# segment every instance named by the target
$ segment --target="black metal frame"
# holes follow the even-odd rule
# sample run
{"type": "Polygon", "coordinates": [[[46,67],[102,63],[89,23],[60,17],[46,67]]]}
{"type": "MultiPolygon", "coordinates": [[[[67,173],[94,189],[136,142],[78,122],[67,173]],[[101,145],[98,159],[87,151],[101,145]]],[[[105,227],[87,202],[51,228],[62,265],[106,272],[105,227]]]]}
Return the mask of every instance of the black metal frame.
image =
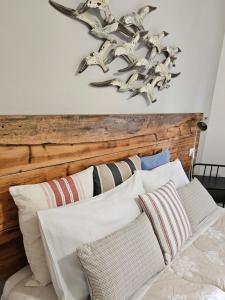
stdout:
{"type": "MultiPolygon", "coordinates": [[[[225,193],[225,177],[221,177],[219,176],[219,172],[223,167],[225,170],[225,165],[213,164],[197,163],[193,165],[193,171],[191,175],[191,178],[198,178],[199,180],[204,186],[208,191],[224,191],[225,193]],[[196,167],[204,167],[204,170],[202,175],[200,174],[196,174],[195,176],[195,171],[194,173],[196,167]],[[212,175],[214,170],[216,171],[215,175],[212,175]],[[207,175],[208,173],[209,170],[209,175],[207,175]]],[[[224,195],[223,207],[225,207],[225,197],[224,195]]]]}

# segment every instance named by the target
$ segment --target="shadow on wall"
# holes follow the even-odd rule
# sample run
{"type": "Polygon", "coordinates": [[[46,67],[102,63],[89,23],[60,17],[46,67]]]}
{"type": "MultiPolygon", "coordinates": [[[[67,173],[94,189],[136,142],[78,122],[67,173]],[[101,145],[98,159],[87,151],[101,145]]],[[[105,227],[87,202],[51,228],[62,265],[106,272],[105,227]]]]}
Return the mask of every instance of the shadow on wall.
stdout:
{"type": "Polygon", "coordinates": [[[0,281],[0,298],[1,296],[3,291],[4,283],[5,282],[0,281]]]}

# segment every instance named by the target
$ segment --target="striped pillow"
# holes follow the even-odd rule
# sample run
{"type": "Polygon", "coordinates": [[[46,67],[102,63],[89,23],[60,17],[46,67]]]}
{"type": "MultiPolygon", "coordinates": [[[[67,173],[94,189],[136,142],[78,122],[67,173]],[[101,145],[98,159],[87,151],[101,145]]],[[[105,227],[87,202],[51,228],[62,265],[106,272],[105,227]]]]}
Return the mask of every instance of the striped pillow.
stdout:
{"type": "Polygon", "coordinates": [[[174,183],[170,180],[168,183],[157,190],[148,194],[140,196],[140,203],[143,209],[146,213],[152,223],[154,229],[163,253],[166,264],[170,263],[177,253],[182,247],[187,240],[191,237],[192,233],[191,226],[186,213],[182,205],[174,183]]]}
{"type": "Polygon", "coordinates": [[[141,161],[140,157],[136,156],[134,156],[126,159],[122,161],[108,164],[104,164],[96,166],[95,165],[93,174],[94,178],[94,195],[98,195],[102,193],[112,189],[126,180],[133,175],[134,171],[137,170],[141,170],[141,161]]]}
{"type": "Polygon", "coordinates": [[[20,228],[22,233],[25,250],[29,264],[33,273],[33,277],[26,282],[26,286],[42,286],[46,285],[51,281],[45,257],[44,249],[42,244],[37,215],[38,211],[56,207],[62,206],[93,197],[93,166],[83,171],[70,176],[51,181],[38,184],[17,186],[10,188],[10,192],[19,210],[19,218],[20,228]]]}

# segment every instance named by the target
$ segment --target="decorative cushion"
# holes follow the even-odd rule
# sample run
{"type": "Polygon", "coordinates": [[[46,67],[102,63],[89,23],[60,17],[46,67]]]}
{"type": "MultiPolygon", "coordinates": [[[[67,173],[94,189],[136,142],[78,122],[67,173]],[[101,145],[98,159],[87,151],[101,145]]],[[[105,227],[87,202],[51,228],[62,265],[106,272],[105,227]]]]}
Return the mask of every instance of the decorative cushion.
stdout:
{"type": "Polygon", "coordinates": [[[162,165],[166,164],[170,162],[170,152],[168,149],[161,150],[163,151],[159,153],[151,156],[146,156],[141,158],[141,164],[142,170],[151,170],[156,168],[162,165]]]}
{"type": "Polygon", "coordinates": [[[47,285],[51,280],[46,261],[38,224],[37,211],[65,205],[73,203],[77,201],[93,197],[93,166],[79,173],[60,179],[38,184],[11,187],[10,192],[19,210],[19,218],[20,228],[23,236],[24,246],[29,264],[33,273],[33,278],[27,281],[26,286],[36,286],[47,285]]]}
{"type": "Polygon", "coordinates": [[[199,181],[196,177],[193,181],[186,185],[178,189],[178,193],[180,197],[182,203],[185,209],[190,221],[190,223],[192,227],[194,233],[197,229],[199,224],[207,217],[217,209],[217,206],[215,202],[211,196],[208,192],[199,181]]]}
{"type": "Polygon", "coordinates": [[[107,191],[114,188],[116,186],[120,184],[132,176],[135,170],[141,169],[141,161],[140,157],[136,156],[134,156],[126,159],[122,161],[108,164],[104,164],[96,166],[95,165],[93,174],[94,178],[94,195],[97,195],[107,191]]]}
{"type": "Polygon", "coordinates": [[[191,237],[192,233],[191,226],[186,213],[182,205],[175,187],[175,185],[171,180],[168,183],[157,190],[148,194],[140,196],[140,202],[143,209],[146,213],[152,223],[154,229],[160,245],[163,252],[166,264],[170,263],[177,253],[188,239],[191,237]]]}
{"type": "Polygon", "coordinates": [[[135,171],[141,176],[142,180],[146,193],[149,192],[153,191],[168,183],[169,180],[172,180],[175,184],[176,188],[182,187],[183,186],[189,183],[189,181],[185,172],[179,159],[176,159],[176,160],[167,164],[161,166],[155,169],[150,171],[143,170],[135,171]]]}
{"type": "Polygon", "coordinates": [[[145,213],[143,213],[134,221],[120,230],[102,239],[90,244],[86,244],[77,249],[77,254],[85,272],[89,285],[91,299],[96,300],[104,300],[127,299],[148,280],[153,276],[162,270],[165,266],[161,250],[151,225],[145,213]]]}
{"type": "Polygon", "coordinates": [[[115,188],[105,193],[99,195],[87,201],[83,201],[79,202],[75,205],[66,206],[55,209],[40,211],[38,213],[42,237],[54,287],[57,295],[59,299],[73,299],[80,300],[87,299],[89,292],[87,283],[82,269],[78,259],[74,253],[78,247],[85,243],[93,242],[102,238],[122,228],[138,217],[141,213],[141,208],[138,202],[138,195],[144,193],[143,185],[140,177],[134,174],[132,177],[115,188]]]}

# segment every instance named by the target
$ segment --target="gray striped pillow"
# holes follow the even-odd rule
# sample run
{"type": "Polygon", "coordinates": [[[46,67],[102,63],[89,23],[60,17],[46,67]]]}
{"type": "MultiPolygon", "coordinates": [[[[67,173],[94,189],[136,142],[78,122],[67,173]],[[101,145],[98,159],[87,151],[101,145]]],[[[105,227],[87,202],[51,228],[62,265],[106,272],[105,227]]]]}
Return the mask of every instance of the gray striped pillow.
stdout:
{"type": "Polygon", "coordinates": [[[141,170],[141,160],[139,156],[134,156],[126,159],[122,161],[106,164],[99,165],[94,167],[93,178],[94,176],[94,195],[98,195],[112,189],[126,180],[133,175],[134,171],[137,170],[141,170]]]}
{"type": "Polygon", "coordinates": [[[164,269],[165,266],[162,253],[152,227],[146,215],[144,213],[135,220],[123,228],[100,240],[90,244],[86,244],[77,249],[77,253],[86,275],[92,300],[106,300],[127,299],[147,281],[157,273],[164,269]]]}
{"type": "Polygon", "coordinates": [[[192,228],[193,232],[195,232],[201,222],[217,209],[217,206],[215,202],[212,197],[204,187],[199,181],[196,177],[195,179],[188,184],[178,189],[178,193],[180,197],[181,202],[183,205],[189,218],[192,228]]]}

